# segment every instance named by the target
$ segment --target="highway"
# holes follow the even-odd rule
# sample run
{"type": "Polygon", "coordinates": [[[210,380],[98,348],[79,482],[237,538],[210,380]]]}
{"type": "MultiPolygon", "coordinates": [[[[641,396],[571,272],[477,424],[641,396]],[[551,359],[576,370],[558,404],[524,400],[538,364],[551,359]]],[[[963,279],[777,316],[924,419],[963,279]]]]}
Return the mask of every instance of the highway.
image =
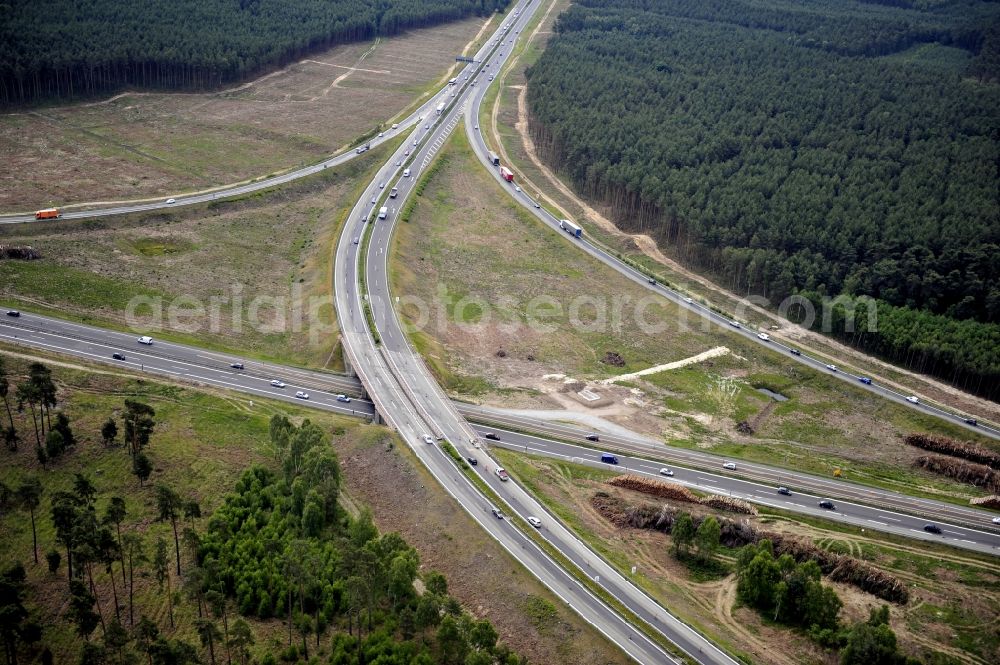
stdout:
{"type": "MultiPolygon", "coordinates": [[[[592,430],[515,414],[485,406],[453,402],[460,415],[473,423],[480,438],[487,432],[501,433],[502,447],[598,465],[599,449],[616,453],[621,461],[621,470],[656,473],[665,466],[676,472],[673,480],[701,490],[742,497],[753,502],[873,529],[997,555],[1000,544],[1000,527],[991,524],[992,512],[913,496],[839,480],[738,460],[735,472],[721,469],[726,459],[704,451],[670,447],[651,437],[600,432],[600,443],[585,441],[592,430]],[[819,498],[833,499],[838,509],[832,512],[816,508],[819,498]],[[944,529],[940,535],[923,532],[923,525],[933,522],[944,529]],[[793,497],[779,497],[774,492],[779,485],[793,490],[793,497]]],[[[0,339],[123,368],[290,402],[302,402],[293,396],[300,390],[310,395],[308,405],[362,418],[375,416],[372,402],[357,398],[364,393],[359,380],[341,375],[249,360],[240,357],[156,339],[152,346],[140,345],[135,333],[122,333],[24,312],[18,318],[0,317],[0,339]],[[351,403],[337,402],[338,393],[352,397],[351,403]],[[124,362],[111,357],[116,352],[125,356],[124,362]],[[286,385],[279,388],[270,384],[274,379],[286,385]],[[242,363],[243,371],[230,367],[242,363]]]]}
{"type": "MultiPolygon", "coordinates": [[[[375,408],[408,443],[439,482],[479,524],[552,591],[638,663],[670,662],[674,659],[654,641],[590,591],[509,520],[496,518],[489,499],[465,476],[436,442],[449,440],[463,456],[476,455],[478,436],[441,390],[422,361],[409,344],[397,318],[389,285],[388,264],[392,234],[400,211],[420,175],[457,125],[471,95],[481,95],[487,86],[487,72],[495,72],[511,49],[495,42],[510,39],[503,24],[475,58],[489,63],[486,67],[471,63],[459,76],[455,100],[441,115],[417,127],[413,136],[382,168],[352,212],[336,250],[334,292],[347,363],[358,375],[373,400],[375,408]],[[398,189],[398,198],[386,198],[379,184],[398,189]],[[384,204],[389,209],[386,220],[375,220],[375,211],[384,204]],[[365,226],[370,223],[370,239],[365,240],[365,226]],[[401,155],[405,148],[415,150],[411,156],[401,155]],[[369,316],[377,333],[370,333],[369,316]]],[[[678,620],[591,550],[556,519],[546,519],[538,534],[609,594],[698,663],[729,664],[736,662],[694,629],[678,620]]],[[[494,461],[485,459],[472,469],[506,505],[497,508],[523,517],[545,515],[544,509],[516,483],[498,478],[494,461]]],[[[507,20],[510,32],[522,29],[539,3],[515,6],[507,20]]]]}
{"type": "MultiPolygon", "coordinates": [[[[817,371],[828,373],[858,388],[865,390],[896,403],[933,416],[939,417],[972,431],[996,439],[1000,439],[1000,428],[968,414],[961,414],[934,404],[924,403],[914,396],[898,392],[890,387],[882,385],[866,376],[856,375],[838,368],[832,370],[829,361],[811,356],[797,349],[770,338],[769,333],[755,330],[714,310],[710,305],[663,285],[589,240],[585,234],[579,238],[573,237],[559,227],[559,219],[533,199],[523,189],[519,192],[515,188],[517,181],[507,182],[500,175],[498,166],[491,163],[489,156],[490,150],[478,125],[479,105],[478,101],[468,107],[465,114],[467,134],[477,156],[483,165],[514,199],[533,215],[582,251],[620,273],[637,284],[673,302],[681,308],[682,315],[693,314],[691,326],[700,318],[729,330],[745,339],[781,353],[789,360],[800,363],[817,371]]],[[[689,323],[685,317],[681,322],[689,323]]]]}

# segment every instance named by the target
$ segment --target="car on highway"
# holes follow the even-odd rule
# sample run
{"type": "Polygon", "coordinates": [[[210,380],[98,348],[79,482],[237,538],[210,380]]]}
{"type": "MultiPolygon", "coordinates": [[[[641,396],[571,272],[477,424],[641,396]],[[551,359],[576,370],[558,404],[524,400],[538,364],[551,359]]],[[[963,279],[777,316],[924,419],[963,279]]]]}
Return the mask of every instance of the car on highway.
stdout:
{"type": "Polygon", "coordinates": [[[15,310],[8,310],[6,313],[7,316],[12,317],[20,317],[21,315],[19,311],[15,310]]]}
{"type": "Polygon", "coordinates": [[[378,137],[384,137],[384,132],[379,132],[378,137]]]}
{"type": "Polygon", "coordinates": [[[149,336],[142,336],[137,339],[138,343],[145,345],[153,345],[153,339],[149,336]]]}
{"type": "Polygon", "coordinates": [[[432,444],[434,443],[434,439],[432,437],[428,435],[424,435],[422,438],[425,444],[432,444]]]}
{"type": "Polygon", "coordinates": [[[384,182],[380,182],[379,185],[379,190],[384,189],[385,184],[384,182]]]}
{"type": "Polygon", "coordinates": [[[359,238],[357,237],[356,236],[353,240],[353,244],[356,245],[360,244],[359,243],[359,238]]]}
{"type": "Polygon", "coordinates": [[[469,456],[465,458],[469,464],[473,466],[478,466],[478,459],[472,456],[469,456]]]}
{"type": "Polygon", "coordinates": [[[531,525],[537,529],[541,527],[541,521],[536,517],[532,516],[528,516],[526,519],[531,525]]]}
{"type": "Polygon", "coordinates": [[[967,424],[973,426],[978,426],[978,421],[974,418],[965,418],[964,421],[967,424]]]}
{"type": "Polygon", "coordinates": [[[118,360],[124,361],[126,358],[124,354],[119,352],[116,352],[112,354],[112,358],[118,360]]]}
{"type": "Polygon", "coordinates": [[[737,328],[741,328],[741,324],[737,321],[733,320],[729,322],[732,327],[737,328]]]}
{"type": "Polygon", "coordinates": [[[833,372],[837,372],[838,371],[838,367],[836,365],[832,364],[826,364],[825,367],[829,370],[833,372]]]}
{"type": "Polygon", "coordinates": [[[309,396],[307,392],[302,391],[298,391],[295,393],[295,397],[299,399],[308,400],[309,396]]]}
{"type": "Polygon", "coordinates": [[[491,432],[487,432],[489,433],[483,434],[484,438],[492,440],[498,441],[501,439],[500,438],[498,434],[491,432]]]}
{"type": "Polygon", "coordinates": [[[766,342],[771,340],[768,334],[763,332],[761,332],[756,336],[761,340],[766,342]]]}
{"type": "Polygon", "coordinates": [[[425,124],[425,130],[429,130],[430,126],[428,123],[426,126],[425,124]]]}
{"type": "Polygon", "coordinates": [[[659,475],[670,477],[674,476],[674,472],[671,469],[667,468],[661,468],[659,471],[659,475]]]}
{"type": "Polygon", "coordinates": [[[490,81],[494,80],[494,75],[490,75],[489,78],[490,81]]]}
{"type": "Polygon", "coordinates": [[[494,507],[490,509],[492,513],[497,519],[503,520],[504,519],[504,515],[503,514],[499,508],[494,507]]]}
{"type": "Polygon", "coordinates": [[[403,173],[403,177],[407,178],[410,177],[411,171],[410,169],[404,169],[403,173]]]}
{"type": "Polygon", "coordinates": [[[534,202],[534,207],[537,209],[541,207],[539,203],[538,202],[534,202]]]}
{"type": "Polygon", "coordinates": [[[177,201],[173,198],[169,198],[164,202],[167,204],[173,204],[177,201]]]}
{"type": "Polygon", "coordinates": [[[377,196],[373,196],[372,201],[371,200],[372,205],[375,205],[377,201],[377,196]]]}
{"type": "Polygon", "coordinates": [[[401,166],[402,162],[402,160],[398,160],[396,163],[396,167],[401,166]]]}
{"type": "Polygon", "coordinates": [[[1000,517],[995,517],[992,519],[992,523],[995,524],[1000,525],[1000,517]]]}
{"type": "Polygon", "coordinates": [[[245,365],[241,362],[233,362],[235,363],[230,363],[230,367],[234,369],[243,370],[245,365]]]}
{"type": "Polygon", "coordinates": [[[822,500],[818,502],[818,506],[824,509],[831,510],[835,510],[835,506],[831,501],[827,500],[822,500]]]}
{"type": "Polygon", "coordinates": [[[275,379],[270,381],[270,385],[274,387],[283,388],[287,385],[283,382],[279,380],[275,379]]]}
{"type": "Polygon", "coordinates": [[[914,404],[918,404],[919,400],[917,396],[910,395],[905,398],[906,400],[907,401],[914,404]]]}
{"type": "Polygon", "coordinates": [[[791,494],[792,494],[788,488],[784,487],[780,487],[777,489],[777,493],[781,495],[787,496],[791,496],[791,494]]]}
{"type": "Polygon", "coordinates": [[[520,187],[517,185],[515,185],[515,190],[516,192],[520,192],[522,191],[520,187]]]}
{"type": "Polygon", "coordinates": [[[858,377],[859,382],[860,382],[866,385],[870,385],[873,383],[872,382],[871,378],[867,377],[858,377]]]}
{"type": "Polygon", "coordinates": [[[479,126],[477,123],[474,128],[475,130],[479,130],[479,126]]]}
{"type": "Polygon", "coordinates": [[[727,470],[736,470],[736,464],[732,462],[727,462],[723,464],[723,468],[727,470]]]}
{"type": "Polygon", "coordinates": [[[656,285],[656,280],[653,278],[647,278],[647,282],[651,285],[656,285]]]}
{"type": "Polygon", "coordinates": [[[941,528],[935,524],[930,523],[924,525],[923,530],[929,533],[937,534],[941,534],[942,532],[941,528]]]}
{"type": "Polygon", "coordinates": [[[404,152],[404,156],[409,156],[410,154],[410,150],[408,149],[404,152]]]}
{"type": "Polygon", "coordinates": [[[347,403],[351,402],[351,398],[343,394],[336,394],[336,399],[338,402],[347,403]]]}
{"type": "Polygon", "coordinates": [[[794,355],[801,356],[801,352],[799,349],[795,348],[790,348],[789,351],[794,355]]]}
{"type": "Polygon", "coordinates": [[[505,470],[501,467],[496,467],[495,473],[501,481],[507,481],[509,478],[509,476],[505,470]]]}
{"type": "Polygon", "coordinates": [[[690,297],[684,297],[683,299],[685,303],[691,304],[693,303],[693,299],[690,297]]]}
{"type": "Polygon", "coordinates": [[[599,435],[596,433],[591,433],[585,436],[585,438],[590,441],[599,441],[599,435]]]}

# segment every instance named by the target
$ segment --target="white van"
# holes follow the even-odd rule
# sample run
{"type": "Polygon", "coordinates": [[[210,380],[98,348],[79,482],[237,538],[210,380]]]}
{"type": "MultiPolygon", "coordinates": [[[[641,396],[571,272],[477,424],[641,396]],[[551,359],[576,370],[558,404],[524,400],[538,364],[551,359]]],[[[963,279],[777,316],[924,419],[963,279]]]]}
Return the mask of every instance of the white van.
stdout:
{"type": "Polygon", "coordinates": [[[403,177],[410,177],[410,169],[408,168],[403,171],[403,177]]]}

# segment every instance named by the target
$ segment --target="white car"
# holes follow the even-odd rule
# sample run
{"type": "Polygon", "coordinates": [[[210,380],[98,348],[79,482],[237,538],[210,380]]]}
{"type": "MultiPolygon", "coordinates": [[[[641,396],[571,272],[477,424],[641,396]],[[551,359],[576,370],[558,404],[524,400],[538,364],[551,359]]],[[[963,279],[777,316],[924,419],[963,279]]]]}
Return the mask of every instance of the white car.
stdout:
{"type": "Polygon", "coordinates": [[[839,371],[838,370],[837,366],[832,364],[829,364],[825,365],[828,370],[835,372],[839,371]]]}
{"type": "Polygon", "coordinates": [[[423,437],[423,441],[428,444],[432,444],[434,443],[434,439],[430,436],[428,435],[424,435],[423,437]]]}
{"type": "Polygon", "coordinates": [[[519,186],[515,185],[515,191],[520,192],[521,192],[521,188],[519,186]]]}
{"type": "Polygon", "coordinates": [[[283,388],[287,385],[283,382],[279,380],[275,379],[270,381],[270,385],[274,387],[283,388]]]}
{"type": "Polygon", "coordinates": [[[758,333],[757,337],[761,340],[766,342],[770,340],[770,338],[768,334],[763,332],[759,333],[758,333]]]}
{"type": "Polygon", "coordinates": [[[475,131],[476,130],[479,130],[479,126],[478,124],[474,126],[475,131]]]}
{"type": "Polygon", "coordinates": [[[735,328],[739,328],[742,326],[741,325],[738,321],[732,320],[734,321],[730,321],[730,325],[735,328]]]}
{"type": "Polygon", "coordinates": [[[526,519],[533,527],[537,528],[541,528],[541,521],[536,517],[532,516],[528,516],[526,519]]]}
{"type": "Polygon", "coordinates": [[[909,402],[914,404],[918,404],[919,400],[917,396],[910,395],[912,396],[908,396],[904,399],[909,402]]]}
{"type": "Polygon", "coordinates": [[[736,464],[731,462],[727,462],[723,464],[723,468],[727,470],[736,470],[736,464]]]}
{"type": "Polygon", "coordinates": [[[378,137],[384,137],[384,132],[380,132],[378,135],[378,137]]]}
{"type": "Polygon", "coordinates": [[[693,299],[690,297],[684,297],[683,299],[685,303],[691,304],[693,303],[693,299]]]}
{"type": "Polygon", "coordinates": [[[309,395],[305,392],[301,391],[297,391],[295,394],[295,397],[300,399],[307,400],[309,399],[309,395]]]}
{"type": "Polygon", "coordinates": [[[1000,517],[996,517],[992,519],[992,523],[995,524],[1000,525],[1000,517]]]}
{"type": "Polygon", "coordinates": [[[674,472],[671,470],[667,468],[662,468],[659,470],[659,474],[663,476],[667,476],[670,477],[674,476],[674,472]]]}
{"type": "Polygon", "coordinates": [[[351,402],[351,398],[343,394],[336,394],[336,399],[338,402],[347,403],[351,402]]]}
{"type": "Polygon", "coordinates": [[[149,336],[142,336],[137,339],[138,343],[146,345],[153,345],[153,339],[149,336]]]}
{"type": "Polygon", "coordinates": [[[397,124],[399,123],[393,123],[391,127],[391,129],[397,129],[399,125],[397,124]]]}
{"type": "Polygon", "coordinates": [[[173,204],[177,201],[173,198],[170,198],[165,201],[166,204],[173,204]]]}

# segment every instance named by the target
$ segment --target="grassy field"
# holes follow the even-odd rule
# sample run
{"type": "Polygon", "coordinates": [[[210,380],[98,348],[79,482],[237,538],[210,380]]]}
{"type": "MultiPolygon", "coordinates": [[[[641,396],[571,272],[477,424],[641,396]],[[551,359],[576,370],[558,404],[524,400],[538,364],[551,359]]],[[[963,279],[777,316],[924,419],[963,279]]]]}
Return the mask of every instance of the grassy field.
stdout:
{"type": "Polygon", "coordinates": [[[941,479],[910,467],[919,452],[902,444],[904,434],[920,430],[973,439],[957,427],[884,401],[824,373],[804,368],[778,353],[691,318],[684,324],[683,312],[574,249],[568,236],[545,227],[513,203],[471,155],[463,132],[455,132],[439,158],[443,161],[396,235],[392,268],[394,293],[403,299],[402,314],[412,327],[411,338],[441,382],[455,395],[502,406],[566,410],[600,416],[678,446],[705,448],[729,456],[781,464],[827,476],[840,468],[846,478],[909,493],[961,502],[981,493],[975,488],[941,479]],[[633,380],[620,386],[600,384],[610,377],[684,359],[721,346],[729,351],[721,356],[633,380]],[[591,408],[576,393],[585,386],[602,398],[591,408]],[[757,389],[769,387],[790,399],[776,403],[757,389]],[[621,355],[622,367],[605,362],[608,351],[621,355]],[[754,434],[741,434],[735,426],[746,420],[754,434]]]}
{"type": "MultiPolygon", "coordinates": [[[[58,410],[68,415],[78,442],[75,448],[43,470],[36,461],[29,414],[15,414],[15,424],[26,439],[16,453],[4,450],[0,481],[13,489],[29,474],[40,478],[46,491],[37,515],[40,555],[55,547],[48,502],[56,491],[70,489],[75,472],[87,473],[97,487],[99,512],[110,495],[123,496],[129,512],[122,529],[141,532],[148,549],[159,535],[173,542],[169,524],[156,521],[154,485],[167,483],[186,498],[197,499],[206,518],[245,469],[254,464],[276,465],[268,439],[268,421],[273,413],[285,413],[295,422],[307,417],[330,434],[344,473],[342,503],[351,513],[370,505],[381,531],[399,531],[420,553],[423,570],[439,570],[448,578],[450,593],[475,615],[489,618],[509,646],[536,662],[580,662],[588,665],[625,664],[626,658],[514,561],[443,492],[406,447],[384,428],[318,411],[261,399],[125,376],[49,355],[40,358],[52,369],[59,396],[58,410]],[[144,488],[130,472],[130,457],[122,447],[103,448],[99,432],[104,419],[113,414],[122,429],[121,414],[125,398],[137,399],[155,408],[157,426],[147,451],[156,469],[144,488]],[[485,575],[492,581],[488,588],[479,582],[485,575]]],[[[26,513],[15,511],[0,514],[1,564],[21,560],[27,568],[32,597],[53,599],[29,604],[45,627],[44,643],[53,650],[56,663],[74,662],[80,644],[64,615],[65,561],[57,575],[47,573],[44,557],[38,566],[32,563],[30,523],[26,513]]],[[[137,604],[166,630],[168,606],[151,573],[143,572],[137,585],[137,604]]],[[[280,620],[252,622],[259,650],[277,651],[284,647],[285,627],[280,620]]],[[[193,603],[185,599],[176,607],[178,630],[169,636],[199,643],[191,625],[197,613],[193,603]]],[[[3,356],[12,385],[22,381],[29,359],[6,352],[3,356]]],[[[102,570],[94,573],[106,619],[113,605],[110,582],[102,570]]]]}
{"type": "Polygon", "coordinates": [[[131,328],[125,315],[133,298],[153,299],[161,303],[162,316],[154,316],[152,307],[133,308],[137,321],[131,329],[260,358],[339,369],[341,361],[335,350],[338,338],[331,291],[333,250],[341,227],[364,185],[394,146],[385,145],[346,164],[273,191],[251,195],[241,199],[124,218],[6,226],[0,230],[0,243],[32,244],[44,257],[37,261],[0,261],[0,300],[5,304],[125,329],[131,328]]]}
{"type": "Polygon", "coordinates": [[[470,19],[425,29],[411,31],[397,37],[335,47],[236,88],[207,93],[124,93],[103,101],[0,116],[0,211],[28,210],[74,202],[165,196],[229,183],[308,163],[330,154],[383,123],[444,82],[457,54],[478,34],[484,20],[470,19]]]}
{"type": "MultiPolygon", "coordinates": [[[[835,664],[838,658],[817,647],[801,634],[770,623],[736,602],[734,576],[727,573],[707,576],[672,557],[670,538],[662,534],[614,527],[591,507],[589,500],[599,490],[637,504],[671,503],[604,484],[612,474],[563,462],[498,450],[494,451],[511,474],[533,492],[556,515],[627,576],[634,565],[638,570],[631,577],[657,600],[734,652],[743,654],[753,662],[781,665],[806,662],[835,664]]],[[[852,555],[891,573],[906,583],[911,596],[906,606],[891,605],[892,626],[905,650],[931,663],[989,663],[1000,657],[1000,637],[992,625],[1000,609],[1000,566],[995,558],[902,538],[883,538],[876,532],[833,524],[822,520],[802,520],[793,514],[769,511],[749,521],[765,529],[803,537],[830,551],[852,555]]],[[[880,605],[879,599],[844,584],[832,583],[844,603],[840,620],[850,623],[867,617],[868,608],[880,605]]],[[[676,508],[696,514],[712,514],[711,510],[689,504],[675,504],[676,508]]],[[[723,568],[732,566],[734,552],[723,549],[720,558],[723,568]]]]}

